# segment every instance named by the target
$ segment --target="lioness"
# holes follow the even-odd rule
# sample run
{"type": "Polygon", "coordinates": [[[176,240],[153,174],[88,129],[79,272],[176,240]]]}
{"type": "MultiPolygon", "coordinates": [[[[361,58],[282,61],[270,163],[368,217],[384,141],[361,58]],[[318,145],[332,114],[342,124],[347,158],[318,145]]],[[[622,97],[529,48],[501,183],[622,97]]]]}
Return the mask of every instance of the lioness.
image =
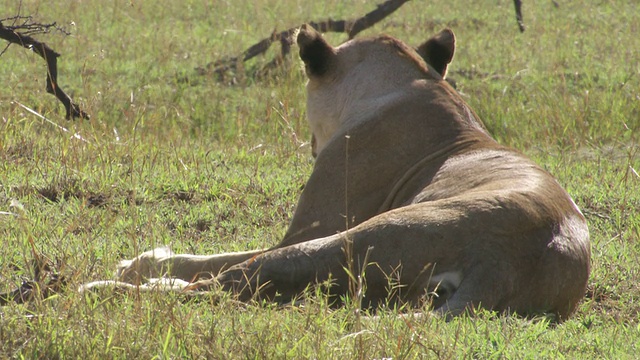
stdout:
{"type": "Polygon", "coordinates": [[[583,297],[590,269],[589,235],[585,219],[573,201],[551,175],[518,152],[500,145],[490,136],[479,118],[443,79],[454,53],[455,37],[451,30],[444,30],[415,49],[389,36],[353,40],[333,48],[310,26],[302,26],[296,39],[308,79],[307,115],[313,135],[312,147],[316,162],[284,239],[272,249],[206,256],[173,254],[167,249],[155,249],[123,263],[118,270],[118,281],[148,287],[147,280],[156,276],[182,279],[182,288],[204,290],[218,286],[237,295],[241,301],[257,297],[277,301],[289,301],[311,284],[333,282],[326,290],[330,295],[344,295],[349,289],[349,275],[363,274],[364,286],[363,306],[377,306],[395,302],[419,304],[428,294],[435,312],[451,316],[480,307],[523,314],[546,312],[556,314],[560,320],[568,318],[583,297]]]}

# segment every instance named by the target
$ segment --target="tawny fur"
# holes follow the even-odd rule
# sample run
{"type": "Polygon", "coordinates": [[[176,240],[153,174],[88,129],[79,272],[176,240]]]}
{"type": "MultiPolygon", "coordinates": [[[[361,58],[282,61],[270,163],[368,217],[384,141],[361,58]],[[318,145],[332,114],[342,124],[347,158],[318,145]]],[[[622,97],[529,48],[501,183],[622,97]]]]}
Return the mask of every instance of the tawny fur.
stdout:
{"type": "MultiPolygon", "coordinates": [[[[337,296],[348,292],[347,257],[353,260],[351,270],[366,275],[365,307],[390,302],[417,304],[428,294],[438,294],[432,300],[435,311],[455,315],[478,307],[524,314],[550,312],[567,319],[583,296],[589,274],[590,248],[586,220],[567,193],[550,174],[518,152],[500,145],[490,136],[479,118],[443,79],[454,53],[455,36],[447,29],[414,49],[389,36],[350,41],[334,49],[310,25],[301,27],[297,40],[309,79],[307,113],[313,136],[313,153],[317,156],[315,167],[305,187],[284,240],[271,249],[205,256],[172,254],[168,249],[153,250],[121,265],[117,280],[138,285],[154,277],[172,277],[193,283],[187,287],[205,290],[215,286],[233,292],[242,300],[259,297],[281,302],[296,296],[308,286],[332,279],[328,292],[337,296]],[[390,293],[390,278],[396,285],[390,293]]],[[[99,282],[86,288],[104,286],[99,282]]]]}

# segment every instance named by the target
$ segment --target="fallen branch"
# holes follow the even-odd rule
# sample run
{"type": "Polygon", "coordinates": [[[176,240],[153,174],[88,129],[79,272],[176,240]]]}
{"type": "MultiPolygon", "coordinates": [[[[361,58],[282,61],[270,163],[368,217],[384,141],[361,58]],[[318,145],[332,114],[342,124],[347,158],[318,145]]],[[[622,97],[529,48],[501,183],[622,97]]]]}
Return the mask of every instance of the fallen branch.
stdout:
{"type": "Polygon", "coordinates": [[[309,24],[317,30],[321,32],[344,32],[348,33],[349,39],[353,39],[360,32],[372,26],[394,12],[409,0],[390,0],[380,5],[374,10],[368,13],[362,17],[355,20],[347,20],[333,21],[330,19],[327,21],[318,23],[310,22],[309,24]]]}
{"type": "MultiPolygon", "coordinates": [[[[243,63],[257,56],[265,53],[273,43],[280,42],[281,46],[280,54],[260,70],[261,74],[281,64],[290,52],[294,40],[293,36],[300,26],[297,26],[280,32],[275,31],[268,37],[261,40],[247,49],[240,56],[225,58],[208,64],[204,67],[196,68],[198,75],[204,75],[213,74],[222,79],[226,73],[236,71],[241,67],[243,63]]],[[[350,20],[334,20],[330,19],[318,22],[313,21],[307,22],[316,30],[323,33],[330,32],[347,33],[349,39],[353,39],[356,35],[374,25],[386,17],[394,12],[409,0],[388,0],[382,4],[378,5],[376,9],[359,18],[350,20]]],[[[525,29],[521,10],[522,0],[514,0],[515,9],[518,26],[522,33],[525,29]]]]}
{"type": "MultiPolygon", "coordinates": [[[[196,69],[199,75],[211,74],[215,74],[221,77],[229,71],[233,71],[237,69],[241,63],[251,59],[266,52],[274,42],[280,42],[281,46],[281,51],[279,56],[278,56],[263,68],[263,71],[270,69],[282,63],[282,62],[290,52],[293,41],[293,36],[300,25],[281,32],[274,32],[267,38],[263,39],[246,50],[240,56],[227,58],[208,64],[203,68],[196,69]]],[[[388,0],[382,4],[378,5],[376,9],[359,18],[351,20],[335,20],[329,19],[325,21],[316,22],[312,21],[307,23],[318,31],[325,33],[328,32],[347,33],[350,39],[354,38],[357,34],[377,23],[392,13],[409,0],[388,0]]]]}
{"type": "Polygon", "coordinates": [[[64,91],[59,87],[57,79],[57,58],[61,55],[45,44],[35,39],[28,35],[37,32],[47,31],[51,27],[55,27],[55,23],[51,24],[34,24],[29,22],[16,26],[4,26],[0,20],[0,38],[9,42],[9,44],[17,44],[33,51],[45,60],[47,64],[47,70],[46,91],[56,97],[64,106],[66,110],[66,119],[79,118],[89,119],[89,115],[80,109],[64,91]],[[25,30],[21,33],[19,30],[25,30]]]}

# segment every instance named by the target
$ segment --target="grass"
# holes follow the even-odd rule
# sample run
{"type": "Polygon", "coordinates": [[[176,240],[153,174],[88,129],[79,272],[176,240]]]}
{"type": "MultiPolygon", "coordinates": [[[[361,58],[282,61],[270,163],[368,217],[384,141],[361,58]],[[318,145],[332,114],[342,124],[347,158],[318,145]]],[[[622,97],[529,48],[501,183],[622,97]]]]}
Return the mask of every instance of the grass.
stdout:
{"type": "MultiPolygon", "coordinates": [[[[374,318],[357,316],[351,306],[331,310],[321,294],[310,294],[301,307],[280,309],[268,304],[239,305],[230,298],[186,303],[176,296],[153,294],[123,298],[94,299],[71,291],[81,283],[111,277],[119,260],[160,245],[170,245],[177,252],[212,253],[269,246],[281,239],[312,164],[305,120],[304,77],[297,63],[258,80],[249,73],[269,60],[269,56],[246,63],[247,73],[237,73],[233,84],[197,74],[194,69],[221,57],[238,54],[276,28],[280,30],[311,20],[353,18],[373,9],[375,2],[234,1],[226,2],[22,1],[22,12],[64,25],[73,36],[54,34],[40,37],[63,55],[59,61],[61,86],[93,117],[90,121],[66,122],[63,107],[44,91],[45,65],[32,53],[13,45],[0,58],[0,210],[18,215],[0,215],[0,292],[7,291],[32,276],[33,246],[69,279],[69,291],[45,300],[0,308],[0,358],[397,358],[635,358],[640,350],[640,176],[639,135],[640,127],[640,6],[634,1],[553,2],[525,2],[526,33],[518,34],[511,1],[410,2],[362,36],[386,32],[415,45],[446,25],[454,29],[459,41],[450,76],[499,141],[523,151],[555,175],[572,195],[589,220],[592,243],[592,271],[588,293],[575,315],[563,324],[553,326],[545,319],[526,319],[485,313],[475,318],[459,318],[447,323],[432,317],[400,317],[391,309],[374,318]],[[72,131],[66,134],[17,105],[23,104],[72,131]],[[87,142],[71,137],[78,132],[87,142]]],[[[2,1],[2,18],[18,12],[16,2],[2,1]]],[[[327,37],[335,44],[345,38],[333,33],[327,37]]]]}

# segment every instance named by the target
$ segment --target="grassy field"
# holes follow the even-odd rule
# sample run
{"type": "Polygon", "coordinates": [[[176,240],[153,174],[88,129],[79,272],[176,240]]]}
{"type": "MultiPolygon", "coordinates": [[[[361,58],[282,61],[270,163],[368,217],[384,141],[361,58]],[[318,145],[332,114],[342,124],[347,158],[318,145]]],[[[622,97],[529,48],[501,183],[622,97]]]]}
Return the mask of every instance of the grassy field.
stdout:
{"type": "MultiPolygon", "coordinates": [[[[0,358],[139,358],[344,359],[503,358],[634,359],[640,350],[640,86],[640,5],[636,0],[598,1],[524,1],[526,33],[518,33],[511,0],[471,1],[410,1],[387,19],[358,36],[387,33],[415,45],[445,26],[457,33],[459,48],[449,72],[458,88],[500,142],[523,151],[556,176],[588,218],[592,242],[592,272],[587,295],[574,316],[558,326],[542,319],[525,319],[486,313],[474,318],[461,317],[448,323],[433,317],[399,317],[391,310],[374,317],[361,316],[351,305],[332,310],[320,294],[307,296],[304,306],[283,309],[267,304],[242,305],[225,296],[215,304],[205,301],[184,303],[178,296],[157,294],[99,299],[82,296],[73,290],[85,282],[112,277],[117,261],[161,245],[170,245],[176,252],[205,253],[251,249],[276,244],[284,232],[312,163],[305,119],[304,75],[296,58],[290,65],[261,78],[251,75],[276,53],[247,62],[243,70],[220,81],[213,75],[198,75],[195,69],[222,57],[238,54],[276,29],[283,30],[306,21],[358,17],[373,9],[377,1],[124,1],[60,1],[24,0],[21,11],[43,22],[57,21],[73,35],[51,34],[39,37],[62,54],[59,62],[60,84],[91,116],[90,121],[64,121],[64,108],[45,90],[45,64],[33,53],[12,45],[0,58],[0,253],[0,292],[8,291],[33,275],[34,250],[51,261],[53,268],[68,279],[69,290],[46,300],[0,307],[0,358]],[[21,103],[71,131],[65,132],[25,110],[21,103]]],[[[0,0],[0,19],[19,12],[16,0],[0,0]]],[[[346,37],[334,34],[327,36],[335,45],[346,37]]]]}

